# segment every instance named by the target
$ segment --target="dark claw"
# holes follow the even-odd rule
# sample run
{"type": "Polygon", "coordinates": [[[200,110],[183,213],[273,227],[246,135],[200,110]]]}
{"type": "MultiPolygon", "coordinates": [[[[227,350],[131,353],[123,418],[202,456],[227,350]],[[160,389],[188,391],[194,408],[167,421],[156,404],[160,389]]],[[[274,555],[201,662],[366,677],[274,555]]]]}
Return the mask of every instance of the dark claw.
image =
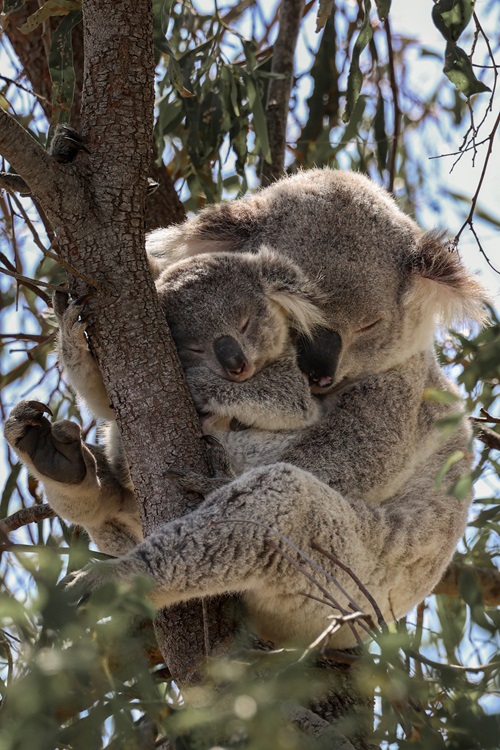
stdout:
{"type": "Polygon", "coordinates": [[[50,415],[52,418],[53,414],[49,407],[41,402],[33,400],[27,402],[31,407],[39,411],[42,415],[46,413],[50,415]]]}
{"type": "Polygon", "coordinates": [[[157,190],[159,186],[159,182],[158,182],[151,178],[148,178],[147,193],[148,196],[157,190]]]}
{"type": "Polygon", "coordinates": [[[213,447],[223,447],[221,441],[217,438],[214,436],[210,434],[206,434],[202,435],[202,440],[203,440],[209,445],[213,447]]]}
{"type": "Polygon", "coordinates": [[[68,308],[69,298],[69,292],[61,291],[55,291],[53,298],[53,308],[55,313],[61,318],[68,308]]]}
{"type": "Polygon", "coordinates": [[[68,125],[60,124],[56,128],[49,149],[49,154],[58,162],[62,164],[67,164],[73,161],[81,150],[90,153],[89,149],[84,145],[83,140],[79,133],[68,125]]]}

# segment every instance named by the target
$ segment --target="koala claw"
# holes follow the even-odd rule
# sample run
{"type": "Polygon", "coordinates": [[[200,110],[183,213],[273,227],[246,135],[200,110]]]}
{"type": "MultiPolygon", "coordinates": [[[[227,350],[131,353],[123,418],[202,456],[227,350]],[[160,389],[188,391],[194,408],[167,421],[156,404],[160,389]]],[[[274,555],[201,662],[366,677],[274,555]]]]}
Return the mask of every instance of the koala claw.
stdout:
{"type": "Polygon", "coordinates": [[[80,427],[75,423],[65,420],[51,424],[44,414],[51,413],[47,406],[37,401],[22,401],[12,411],[5,424],[5,437],[10,444],[21,456],[26,453],[35,469],[44,477],[67,484],[79,484],[87,475],[87,467],[83,454],[80,427]]]}
{"type": "Polygon", "coordinates": [[[203,438],[207,447],[207,457],[212,476],[218,479],[221,485],[230,482],[235,478],[235,474],[231,466],[229,455],[226,449],[219,439],[212,435],[206,433],[203,438]]]}
{"type": "Polygon", "coordinates": [[[107,561],[103,562],[91,563],[81,570],[70,574],[63,579],[59,585],[63,587],[68,597],[69,603],[77,607],[83,606],[87,602],[91,595],[106,583],[114,580],[114,561],[107,561]]]}
{"type": "Polygon", "coordinates": [[[221,476],[209,477],[197,472],[186,470],[179,470],[169,469],[166,473],[170,480],[181,489],[187,492],[193,492],[205,496],[218,489],[229,481],[221,476]]]}

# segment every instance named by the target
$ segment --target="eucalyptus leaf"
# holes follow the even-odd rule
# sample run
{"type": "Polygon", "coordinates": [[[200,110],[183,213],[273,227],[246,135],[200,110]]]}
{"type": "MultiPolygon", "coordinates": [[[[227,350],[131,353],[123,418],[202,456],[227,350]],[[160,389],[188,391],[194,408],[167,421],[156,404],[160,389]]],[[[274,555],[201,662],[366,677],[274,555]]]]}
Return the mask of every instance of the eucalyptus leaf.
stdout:
{"type": "Polygon", "coordinates": [[[37,10],[36,12],[29,16],[25,23],[20,26],[20,31],[25,34],[29,34],[40,25],[53,16],[64,16],[73,11],[77,11],[81,9],[81,4],[80,0],[47,0],[42,7],[37,10]]]}
{"type": "Polygon", "coordinates": [[[316,22],[316,33],[323,29],[326,23],[332,12],[333,8],[333,0],[320,0],[319,5],[316,22]]]}
{"type": "Polygon", "coordinates": [[[364,0],[364,18],[358,35],[353,48],[347,86],[345,111],[343,115],[343,121],[347,123],[350,120],[359,97],[363,81],[363,76],[360,67],[360,56],[362,52],[372,39],[373,35],[373,31],[370,20],[371,0],[364,0]]]}
{"type": "Polygon", "coordinates": [[[436,474],[435,479],[435,489],[438,490],[441,488],[443,480],[445,476],[454,464],[464,459],[465,455],[463,451],[457,450],[459,451],[455,451],[449,456],[436,474]]]}
{"type": "Polygon", "coordinates": [[[468,98],[474,94],[491,91],[490,87],[477,79],[474,73],[471,62],[465,51],[452,42],[448,42],[446,46],[445,57],[445,63],[443,71],[448,78],[455,86],[460,91],[468,98]]]}
{"type": "Polygon", "coordinates": [[[447,41],[456,42],[469,23],[473,12],[474,0],[437,0],[432,9],[432,19],[436,27],[447,41]]]}

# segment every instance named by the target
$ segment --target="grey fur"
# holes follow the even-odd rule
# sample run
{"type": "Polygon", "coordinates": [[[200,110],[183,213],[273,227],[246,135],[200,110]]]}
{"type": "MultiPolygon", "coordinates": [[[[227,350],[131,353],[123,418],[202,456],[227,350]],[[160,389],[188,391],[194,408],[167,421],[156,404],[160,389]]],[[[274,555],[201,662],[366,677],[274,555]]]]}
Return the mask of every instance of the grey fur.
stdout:
{"type": "MultiPolygon", "coordinates": [[[[438,237],[424,235],[410,218],[401,213],[385,192],[360,175],[313,169],[280,182],[246,200],[209,208],[179,227],[150,235],[149,246],[157,264],[168,264],[199,253],[236,251],[254,253],[264,242],[295,262],[323,291],[322,309],[330,327],[340,335],[342,346],[332,390],[322,400],[325,415],[318,424],[291,431],[218,431],[240,476],[210,492],[198,510],[162,528],[118,560],[77,573],[71,586],[77,596],[97,588],[108,575],[125,580],[138,573],[153,579],[152,599],[159,605],[230,591],[241,591],[256,633],[277,643],[315,638],[328,624],[328,608],[304,595],[319,595],[314,585],[266,542],[278,531],[319,562],[368,613],[374,611],[346,573],[310,549],[314,541],[332,552],[356,573],[377,601],[386,619],[403,615],[431,591],[449,561],[467,520],[468,502],[456,499],[447,490],[470,466],[470,432],[464,418],[451,438],[437,428],[435,422],[457,408],[425,399],[425,389],[454,390],[435,362],[432,339],[436,323],[466,316],[481,318],[482,288],[438,237]],[[441,486],[436,488],[435,475],[453,451],[461,451],[463,457],[452,466],[441,486]]],[[[258,392],[280,393],[280,374],[273,363],[258,374],[262,382],[254,388],[258,376],[236,385],[199,365],[187,368],[187,377],[200,407],[227,418],[230,404],[244,420],[266,406],[258,392]]],[[[345,626],[330,639],[340,649],[355,644],[352,630],[345,626]]],[[[323,579],[344,609],[348,609],[347,599],[323,579]]]]}

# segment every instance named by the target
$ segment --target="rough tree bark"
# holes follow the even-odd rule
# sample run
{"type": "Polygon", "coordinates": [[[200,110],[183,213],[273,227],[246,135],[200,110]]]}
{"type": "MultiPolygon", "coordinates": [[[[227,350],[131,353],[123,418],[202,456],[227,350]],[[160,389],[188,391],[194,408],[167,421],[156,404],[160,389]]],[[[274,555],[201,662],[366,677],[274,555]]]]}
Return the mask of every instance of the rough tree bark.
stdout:
{"type": "MultiPolygon", "coordinates": [[[[48,120],[52,119],[52,85],[43,35],[43,26],[39,27],[29,34],[25,34],[19,30],[30,15],[40,8],[36,0],[28,0],[21,9],[6,18],[5,32],[11,45],[21,64],[23,74],[28,80],[48,120]]],[[[167,168],[163,165],[157,166],[154,152],[151,159],[149,176],[159,183],[159,188],[148,199],[146,206],[146,229],[151,230],[161,226],[165,227],[170,224],[183,222],[185,213],[167,168]]],[[[83,25],[79,24],[72,31],[73,63],[75,82],[73,102],[70,121],[71,126],[80,130],[81,105],[83,82],[84,54],[83,37],[83,25]]],[[[52,31],[60,20],[58,16],[49,24],[52,31]]]]}
{"type": "MultiPolygon", "coordinates": [[[[84,0],[84,78],[82,98],[81,132],[90,154],[82,154],[70,165],[58,165],[21,126],[2,109],[0,113],[0,152],[25,180],[50,221],[58,239],[61,256],[95,284],[89,286],[76,277],[70,285],[77,294],[91,293],[89,336],[120,426],[142,514],[145,534],[194,507],[199,498],[183,498],[164,478],[169,465],[203,467],[205,459],[198,423],[149,272],[144,251],[145,195],[150,162],[154,96],[153,85],[154,65],[150,0],[84,0]]],[[[172,673],[187,680],[205,652],[204,634],[209,633],[211,647],[218,644],[226,632],[219,602],[208,602],[205,608],[206,621],[204,626],[201,602],[193,602],[158,616],[158,640],[172,673]]]]}

